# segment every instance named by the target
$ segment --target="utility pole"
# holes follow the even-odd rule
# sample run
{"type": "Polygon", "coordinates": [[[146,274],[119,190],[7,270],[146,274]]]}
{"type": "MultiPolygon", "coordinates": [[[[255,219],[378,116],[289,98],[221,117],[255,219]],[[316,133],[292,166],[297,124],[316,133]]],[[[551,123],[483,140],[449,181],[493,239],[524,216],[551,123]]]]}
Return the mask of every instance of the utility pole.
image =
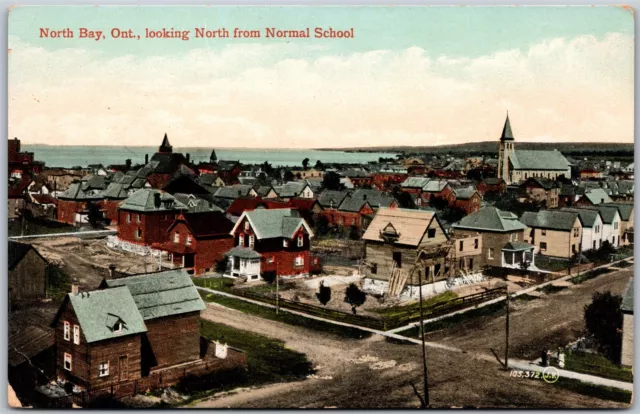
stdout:
{"type": "Polygon", "coordinates": [[[509,333],[510,311],[510,300],[509,289],[507,285],[506,292],[507,290],[506,301],[506,334],[505,341],[506,339],[505,346],[505,362],[504,360],[505,369],[508,369],[508,362],[509,340],[509,333]]]}
{"type": "Polygon", "coordinates": [[[279,282],[278,267],[278,263],[276,260],[276,313],[278,316],[279,312],[279,282]]]}
{"type": "Polygon", "coordinates": [[[424,400],[425,408],[429,407],[429,396],[428,392],[427,371],[427,367],[426,350],[424,334],[424,315],[423,308],[422,285],[421,270],[418,270],[419,303],[420,313],[420,330],[422,345],[423,371],[424,400]]]}

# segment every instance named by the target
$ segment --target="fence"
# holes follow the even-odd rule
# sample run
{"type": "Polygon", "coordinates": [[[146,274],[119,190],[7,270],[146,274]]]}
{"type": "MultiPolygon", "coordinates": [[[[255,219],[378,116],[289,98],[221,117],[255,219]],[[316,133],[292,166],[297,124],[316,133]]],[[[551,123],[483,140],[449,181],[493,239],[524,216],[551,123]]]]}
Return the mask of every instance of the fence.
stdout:
{"type": "MultiPolygon", "coordinates": [[[[380,330],[387,330],[397,328],[413,322],[419,321],[421,317],[419,307],[412,307],[403,314],[396,315],[392,317],[374,317],[366,315],[358,315],[301,302],[285,299],[280,297],[278,303],[280,307],[305,313],[311,315],[349,324],[380,330]]],[[[435,304],[423,309],[424,316],[431,318],[443,315],[493,299],[507,293],[506,286],[492,289],[456,298],[435,304]]],[[[243,289],[232,288],[224,290],[232,294],[276,306],[276,300],[275,296],[258,293],[243,289]]]]}

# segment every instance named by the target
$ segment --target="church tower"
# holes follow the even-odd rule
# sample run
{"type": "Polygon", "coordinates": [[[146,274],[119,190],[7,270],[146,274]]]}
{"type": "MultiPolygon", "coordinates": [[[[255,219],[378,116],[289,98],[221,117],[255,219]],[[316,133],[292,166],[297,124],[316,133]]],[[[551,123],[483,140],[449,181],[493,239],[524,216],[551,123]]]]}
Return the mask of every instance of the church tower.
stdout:
{"type": "Polygon", "coordinates": [[[498,166],[497,177],[503,179],[507,184],[511,184],[511,175],[509,169],[509,155],[514,152],[514,139],[510,124],[508,113],[505,122],[498,146],[498,166]]]}
{"type": "Polygon", "coordinates": [[[165,134],[161,145],[159,148],[158,152],[161,153],[172,153],[172,147],[170,144],[166,132],[165,134]]]}

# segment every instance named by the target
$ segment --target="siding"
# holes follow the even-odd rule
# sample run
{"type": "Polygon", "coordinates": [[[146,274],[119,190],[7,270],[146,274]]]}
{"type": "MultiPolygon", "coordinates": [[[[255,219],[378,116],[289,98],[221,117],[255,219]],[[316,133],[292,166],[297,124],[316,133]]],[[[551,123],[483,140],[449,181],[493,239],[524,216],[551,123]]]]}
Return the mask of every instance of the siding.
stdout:
{"type": "Polygon", "coordinates": [[[11,290],[11,300],[31,300],[44,298],[46,294],[46,262],[35,250],[31,249],[14,268],[8,272],[8,285],[11,290]]]}

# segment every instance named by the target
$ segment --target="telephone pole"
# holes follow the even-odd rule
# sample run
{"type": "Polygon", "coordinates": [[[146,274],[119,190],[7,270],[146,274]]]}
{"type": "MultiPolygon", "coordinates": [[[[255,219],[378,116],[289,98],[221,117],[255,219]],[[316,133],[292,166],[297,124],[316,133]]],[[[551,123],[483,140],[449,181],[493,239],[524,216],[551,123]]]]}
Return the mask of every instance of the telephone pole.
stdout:
{"type": "Polygon", "coordinates": [[[429,407],[429,399],[428,386],[426,348],[425,344],[424,331],[424,313],[423,308],[422,285],[421,270],[418,270],[419,301],[420,315],[420,332],[422,344],[423,371],[424,400],[425,408],[429,407]]]}
{"type": "Polygon", "coordinates": [[[506,333],[505,342],[505,359],[504,363],[505,369],[508,369],[508,362],[509,340],[509,333],[510,311],[510,299],[508,286],[507,285],[506,291],[507,295],[506,296],[506,328],[505,335],[506,333]]]}

